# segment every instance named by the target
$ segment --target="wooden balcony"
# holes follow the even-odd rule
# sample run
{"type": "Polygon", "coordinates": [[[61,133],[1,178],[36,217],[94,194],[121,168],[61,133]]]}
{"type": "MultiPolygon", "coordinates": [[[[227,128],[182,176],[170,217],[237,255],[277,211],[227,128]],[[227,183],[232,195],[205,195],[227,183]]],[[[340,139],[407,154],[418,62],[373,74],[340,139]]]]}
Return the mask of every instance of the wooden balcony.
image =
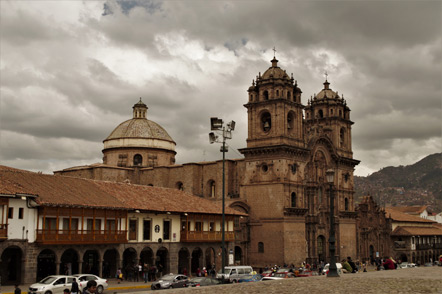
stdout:
{"type": "MultiPolygon", "coordinates": [[[[180,241],[183,242],[221,242],[222,240],[222,232],[214,231],[181,231],[181,236],[180,241]]],[[[235,241],[235,235],[234,231],[226,231],[225,234],[225,241],[227,242],[231,242],[235,241]]]]}
{"type": "Polygon", "coordinates": [[[36,242],[44,244],[110,244],[127,243],[127,231],[115,231],[93,230],[37,230],[37,235],[36,242]]]}
{"type": "Polygon", "coordinates": [[[6,240],[8,237],[8,233],[7,226],[9,225],[5,224],[0,224],[0,241],[6,240]]]}

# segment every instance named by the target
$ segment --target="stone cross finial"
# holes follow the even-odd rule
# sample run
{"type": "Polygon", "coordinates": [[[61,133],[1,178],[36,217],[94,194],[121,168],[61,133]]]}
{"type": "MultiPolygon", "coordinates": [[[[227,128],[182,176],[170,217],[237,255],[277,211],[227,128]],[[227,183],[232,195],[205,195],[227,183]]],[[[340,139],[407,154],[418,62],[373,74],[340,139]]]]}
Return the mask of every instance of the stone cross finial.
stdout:
{"type": "Polygon", "coordinates": [[[272,50],[274,51],[274,57],[275,59],[276,52],[276,48],[274,46],[272,50]]]}

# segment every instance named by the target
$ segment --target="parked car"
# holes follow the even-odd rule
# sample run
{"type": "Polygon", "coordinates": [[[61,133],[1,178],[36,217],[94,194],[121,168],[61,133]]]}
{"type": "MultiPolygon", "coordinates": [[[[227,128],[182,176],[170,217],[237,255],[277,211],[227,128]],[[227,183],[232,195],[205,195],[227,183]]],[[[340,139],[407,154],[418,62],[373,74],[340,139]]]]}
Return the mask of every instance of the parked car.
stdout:
{"type": "Polygon", "coordinates": [[[157,281],[152,283],[151,285],[151,289],[154,290],[165,289],[176,288],[180,288],[187,287],[189,282],[189,280],[187,276],[179,274],[174,274],[170,273],[172,274],[165,275],[162,277],[157,281]]]}
{"type": "Polygon", "coordinates": [[[271,276],[263,277],[262,279],[263,281],[268,280],[278,280],[290,278],[295,278],[295,274],[291,272],[288,272],[284,273],[276,273],[271,276]]]}
{"type": "Polygon", "coordinates": [[[301,269],[296,273],[295,272],[296,277],[310,277],[314,275],[314,274],[311,270],[301,269]]]}
{"type": "MultiPolygon", "coordinates": [[[[340,263],[336,263],[338,274],[341,275],[342,273],[342,264],[340,263]]],[[[328,274],[329,268],[329,263],[327,263],[324,267],[323,272],[322,270],[322,274],[328,274]]]]}
{"type": "Polygon", "coordinates": [[[96,293],[99,294],[103,293],[108,287],[108,281],[99,277],[95,275],[89,274],[76,274],[74,275],[73,275],[77,280],[79,287],[79,291],[80,289],[81,293],[86,286],[87,282],[91,280],[95,280],[97,283],[97,288],[96,293]]]}
{"type": "Polygon", "coordinates": [[[238,280],[239,283],[248,282],[254,282],[261,281],[263,277],[261,274],[256,274],[252,275],[247,275],[243,277],[238,280]]]}
{"type": "Polygon", "coordinates": [[[51,275],[41,280],[40,282],[30,285],[28,294],[62,294],[64,289],[70,289],[75,278],[75,277],[71,276],[61,275],[51,275]]]}
{"type": "Polygon", "coordinates": [[[187,285],[189,287],[195,287],[208,286],[217,285],[221,284],[221,281],[217,279],[208,277],[197,277],[190,280],[189,281],[187,285]]]}
{"type": "Polygon", "coordinates": [[[262,273],[260,274],[264,277],[269,276],[274,272],[272,270],[269,270],[265,271],[262,273]]]}
{"type": "Polygon", "coordinates": [[[224,268],[224,273],[222,273],[222,269],[220,269],[216,277],[218,279],[223,279],[228,280],[233,283],[238,283],[239,279],[247,275],[249,275],[253,272],[253,268],[250,266],[229,266],[224,268]]]}

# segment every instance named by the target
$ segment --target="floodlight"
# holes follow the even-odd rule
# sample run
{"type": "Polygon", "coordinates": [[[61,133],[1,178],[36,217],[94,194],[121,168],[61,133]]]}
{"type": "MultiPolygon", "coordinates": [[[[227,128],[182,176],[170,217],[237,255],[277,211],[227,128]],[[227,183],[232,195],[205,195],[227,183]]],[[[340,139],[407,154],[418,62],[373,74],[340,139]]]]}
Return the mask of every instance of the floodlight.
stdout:
{"type": "Polygon", "coordinates": [[[217,130],[221,129],[223,124],[223,120],[221,119],[216,118],[218,117],[211,117],[211,130],[217,130]]]}
{"type": "Polygon", "coordinates": [[[217,137],[214,132],[210,132],[212,133],[209,133],[209,140],[210,144],[214,144],[212,143],[216,142],[217,137]]]}
{"type": "Polygon", "coordinates": [[[236,125],[235,121],[232,120],[229,124],[228,122],[228,126],[231,131],[233,131],[235,129],[235,125],[236,125]]]}

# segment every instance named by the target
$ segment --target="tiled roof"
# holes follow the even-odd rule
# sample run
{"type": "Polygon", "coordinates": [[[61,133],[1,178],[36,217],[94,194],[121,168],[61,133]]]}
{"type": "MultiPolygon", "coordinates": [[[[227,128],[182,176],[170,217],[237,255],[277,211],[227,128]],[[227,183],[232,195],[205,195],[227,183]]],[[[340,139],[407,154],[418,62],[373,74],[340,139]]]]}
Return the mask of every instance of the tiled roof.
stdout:
{"type": "Polygon", "coordinates": [[[387,207],[386,209],[385,207],[386,217],[391,218],[393,221],[404,222],[427,223],[434,223],[434,221],[429,220],[425,219],[415,216],[407,214],[397,210],[396,209],[395,207],[387,207]]]}
{"type": "Polygon", "coordinates": [[[393,236],[433,236],[435,235],[442,236],[442,229],[441,227],[433,226],[426,227],[410,226],[398,226],[392,233],[393,236]]]}
{"type": "MultiPolygon", "coordinates": [[[[179,190],[174,189],[100,181],[64,176],[57,176],[37,173],[0,166],[0,194],[24,194],[39,195],[35,200],[42,205],[64,205],[86,207],[122,209],[133,209],[162,212],[168,212],[214,214],[222,214],[222,208],[220,204],[193,195],[179,190]]],[[[247,215],[227,207],[224,212],[228,215],[247,215]]]]}
{"type": "Polygon", "coordinates": [[[405,206],[401,207],[388,207],[394,209],[401,212],[409,214],[419,214],[426,210],[428,206],[405,206]]]}

